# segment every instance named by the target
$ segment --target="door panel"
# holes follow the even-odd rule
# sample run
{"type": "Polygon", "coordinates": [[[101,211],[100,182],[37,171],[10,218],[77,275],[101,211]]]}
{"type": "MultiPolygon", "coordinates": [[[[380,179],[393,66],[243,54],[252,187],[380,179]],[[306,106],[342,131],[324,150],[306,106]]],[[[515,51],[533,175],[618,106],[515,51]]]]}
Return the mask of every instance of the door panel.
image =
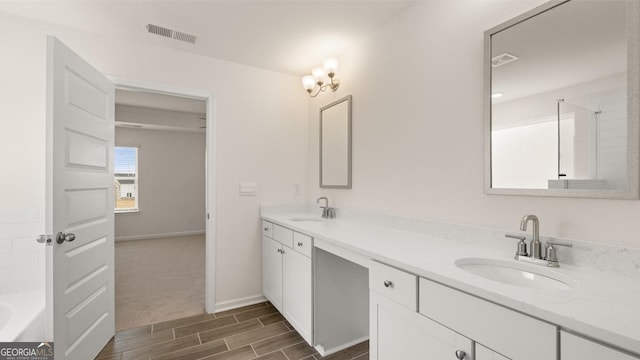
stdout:
{"type": "Polygon", "coordinates": [[[284,248],[284,267],[283,271],[284,285],[283,297],[284,311],[285,316],[305,340],[311,344],[312,340],[312,268],[311,259],[289,248],[284,248]]]}
{"type": "Polygon", "coordinates": [[[263,236],[263,293],[281,313],[283,310],[283,258],[281,252],[283,247],[280,243],[265,236],[263,236]]]}
{"type": "Polygon", "coordinates": [[[47,310],[54,342],[56,359],[93,359],[114,334],[115,325],[114,304],[114,183],[112,158],[114,142],[114,86],[110,81],[54,37],[48,37],[47,97],[48,103],[47,130],[47,168],[46,229],[55,239],[47,249],[47,310]],[[75,234],[75,240],[56,243],[55,238],[58,232],[75,234]]]}

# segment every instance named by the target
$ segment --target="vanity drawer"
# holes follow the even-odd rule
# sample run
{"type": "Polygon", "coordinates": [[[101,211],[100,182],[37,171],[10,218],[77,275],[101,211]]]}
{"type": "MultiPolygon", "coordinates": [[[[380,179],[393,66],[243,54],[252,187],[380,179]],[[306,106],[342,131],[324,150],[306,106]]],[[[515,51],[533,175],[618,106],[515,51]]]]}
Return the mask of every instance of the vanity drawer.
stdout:
{"type": "Polygon", "coordinates": [[[293,248],[298,252],[310,258],[312,253],[312,239],[310,236],[296,232],[294,232],[293,243],[293,248]]]}
{"type": "Polygon", "coordinates": [[[638,358],[621,352],[581,337],[564,331],[560,331],[561,343],[561,360],[593,359],[624,360],[637,360],[638,358]]]}
{"type": "Polygon", "coordinates": [[[374,291],[414,311],[417,311],[417,276],[377,262],[371,261],[369,268],[369,286],[370,290],[374,291]]]}
{"type": "Polygon", "coordinates": [[[273,238],[273,231],[274,233],[273,226],[275,226],[271,223],[263,220],[262,223],[262,227],[263,235],[267,236],[268,237],[273,238]]]}
{"type": "Polygon", "coordinates": [[[419,284],[419,312],[451,329],[512,359],[525,360],[556,360],[557,344],[557,328],[550,324],[479,298],[420,277],[419,284]]]}
{"type": "Polygon", "coordinates": [[[291,230],[276,224],[273,224],[273,229],[274,239],[277,241],[290,248],[293,248],[293,233],[295,233],[291,230]]]}

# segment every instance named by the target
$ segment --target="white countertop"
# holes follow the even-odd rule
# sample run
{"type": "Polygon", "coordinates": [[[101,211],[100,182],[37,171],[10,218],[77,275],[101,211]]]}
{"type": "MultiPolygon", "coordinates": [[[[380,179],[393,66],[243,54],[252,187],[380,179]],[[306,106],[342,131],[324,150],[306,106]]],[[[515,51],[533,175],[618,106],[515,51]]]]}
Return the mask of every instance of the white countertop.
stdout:
{"type": "Polygon", "coordinates": [[[561,327],[619,347],[640,354],[640,280],[612,273],[600,272],[563,264],[553,271],[573,279],[579,284],[572,290],[540,290],[506,284],[486,279],[464,271],[455,265],[455,260],[463,258],[484,258],[518,262],[512,258],[516,248],[516,241],[510,249],[492,248],[483,243],[482,246],[453,240],[448,240],[355,221],[336,219],[320,221],[291,221],[290,218],[318,216],[310,213],[282,213],[278,214],[262,214],[263,219],[303,233],[374,260],[376,260],[452,287],[490,301],[557,325],[561,327]]]}

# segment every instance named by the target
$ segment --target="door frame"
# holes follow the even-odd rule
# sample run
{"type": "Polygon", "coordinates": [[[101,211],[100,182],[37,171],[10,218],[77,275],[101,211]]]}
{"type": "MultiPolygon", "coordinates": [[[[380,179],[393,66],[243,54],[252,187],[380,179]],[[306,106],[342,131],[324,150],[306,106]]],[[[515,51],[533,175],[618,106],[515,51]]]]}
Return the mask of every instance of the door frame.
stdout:
{"type": "Polygon", "coordinates": [[[116,89],[125,90],[142,91],[166,95],[192,98],[206,101],[206,157],[205,192],[205,277],[205,312],[210,313],[215,313],[215,251],[216,245],[216,186],[217,182],[216,173],[216,115],[215,111],[216,107],[215,96],[212,91],[175,86],[126,78],[106,74],[104,75],[114,83],[116,89]]]}

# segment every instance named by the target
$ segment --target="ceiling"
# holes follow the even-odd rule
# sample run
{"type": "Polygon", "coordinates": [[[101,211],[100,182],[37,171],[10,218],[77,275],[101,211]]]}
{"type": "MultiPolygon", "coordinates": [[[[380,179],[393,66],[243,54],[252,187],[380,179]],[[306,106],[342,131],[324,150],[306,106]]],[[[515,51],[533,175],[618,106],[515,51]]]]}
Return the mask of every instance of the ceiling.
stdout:
{"type": "Polygon", "coordinates": [[[133,40],[296,75],[308,74],[311,68],[320,65],[326,57],[334,56],[338,57],[365,39],[383,24],[411,5],[414,1],[389,0],[385,1],[326,0],[252,1],[153,1],[90,1],[86,0],[66,1],[0,1],[0,11],[54,23],[77,29],[133,40]],[[198,37],[195,45],[147,33],[146,27],[149,23],[192,34],[198,37]]]}

